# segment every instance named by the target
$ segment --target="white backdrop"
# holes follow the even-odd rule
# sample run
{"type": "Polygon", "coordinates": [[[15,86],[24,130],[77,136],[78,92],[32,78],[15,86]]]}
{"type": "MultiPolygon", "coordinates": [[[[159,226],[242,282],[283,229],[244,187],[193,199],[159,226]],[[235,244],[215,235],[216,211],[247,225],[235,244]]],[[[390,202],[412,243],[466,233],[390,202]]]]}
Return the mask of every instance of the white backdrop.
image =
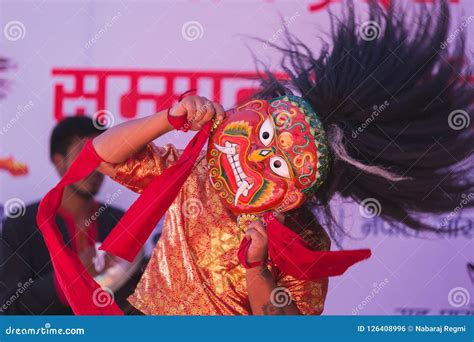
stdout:
{"type": "MultiPolygon", "coordinates": [[[[48,149],[49,136],[58,116],[84,112],[93,115],[99,108],[111,112],[110,118],[116,124],[135,114],[129,102],[124,111],[120,106],[121,96],[129,91],[132,75],[137,75],[141,94],[152,94],[147,101],[144,96],[138,103],[137,117],[147,115],[155,110],[153,96],[165,92],[166,84],[165,76],[175,77],[174,90],[178,93],[189,88],[191,79],[195,79],[201,95],[213,96],[212,87],[217,81],[222,87],[222,102],[225,107],[231,107],[239,93],[253,84],[245,78],[254,73],[254,64],[247,45],[268,64],[278,61],[277,57],[265,43],[252,42],[247,36],[257,36],[269,42],[279,42],[286,26],[316,50],[319,45],[318,35],[328,31],[329,19],[326,10],[340,11],[341,1],[320,0],[290,1],[197,1],[61,1],[46,0],[38,1],[0,0],[1,36],[0,55],[12,58],[17,68],[6,75],[10,80],[8,97],[0,101],[1,120],[0,131],[1,158],[10,155],[28,164],[30,171],[26,177],[13,177],[4,172],[0,173],[0,203],[16,198],[26,203],[37,200],[57,182],[58,178],[49,162],[48,149]],[[110,75],[102,85],[92,71],[102,74],[107,71],[110,75]],[[83,88],[74,82],[84,76],[83,88]],[[71,95],[61,99],[60,89],[71,95]]],[[[364,218],[359,207],[349,204],[340,205],[342,220],[357,239],[343,241],[346,247],[370,247],[374,251],[371,259],[354,267],[344,276],[331,279],[325,314],[473,314],[473,271],[468,271],[468,263],[474,263],[473,226],[472,216],[458,215],[450,221],[452,227],[462,227],[461,231],[445,238],[423,239],[396,232],[377,218],[364,218]]],[[[114,196],[120,187],[108,179],[98,199],[114,198],[113,205],[126,209],[136,196],[125,190],[114,196]]],[[[456,17],[467,24],[462,27],[473,35],[470,16],[474,14],[474,2],[466,0],[453,0],[450,5],[456,17]]],[[[157,143],[170,142],[182,147],[190,135],[179,133],[160,138],[157,143]]],[[[367,8],[363,0],[354,0],[361,13],[367,8]]]]}

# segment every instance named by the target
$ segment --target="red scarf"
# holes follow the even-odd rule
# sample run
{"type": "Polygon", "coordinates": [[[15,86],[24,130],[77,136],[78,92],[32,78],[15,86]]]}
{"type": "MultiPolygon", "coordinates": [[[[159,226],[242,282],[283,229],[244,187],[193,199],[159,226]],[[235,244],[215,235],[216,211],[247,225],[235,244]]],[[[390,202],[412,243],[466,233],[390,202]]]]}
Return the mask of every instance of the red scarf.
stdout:
{"type": "MultiPolygon", "coordinates": [[[[268,240],[268,250],[269,260],[279,268],[284,273],[290,275],[299,280],[315,280],[332,276],[337,276],[343,274],[350,266],[371,256],[371,252],[369,249],[336,251],[322,251],[312,250],[310,246],[296,233],[279,222],[272,213],[266,213],[263,217],[265,223],[268,240]]],[[[246,264],[246,257],[251,241],[245,237],[241,244],[238,255],[239,260],[242,264],[246,264]]]]}
{"type": "MultiPolygon", "coordinates": [[[[58,281],[74,313],[78,315],[121,315],[121,311],[115,303],[105,307],[96,305],[94,299],[101,295],[108,296],[88,273],[77,255],[65,245],[55,221],[55,216],[61,202],[64,187],[74,183],[86,177],[98,167],[102,160],[93,147],[92,140],[89,140],[60,182],[42,199],[38,212],[37,222],[49,250],[58,281]]],[[[132,205],[103,243],[101,249],[130,261],[135,258],[154,228],[176,197],[191,171],[199,154],[207,141],[211,130],[211,122],[208,122],[189,142],[177,163],[155,178],[132,205]]],[[[370,250],[342,251],[331,252],[311,250],[303,239],[273,218],[272,214],[266,214],[264,218],[266,223],[269,240],[269,256],[282,272],[293,276],[298,279],[314,280],[323,277],[339,275],[352,265],[370,256],[370,250]]],[[[239,260],[244,255],[250,244],[245,239],[239,252],[239,260]]]]}
{"type": "Polygon", "coordinates": [[[88,176],[102,161],[93,147],[91,139],[85,145],[82,150],[58,184],[46,194],[39,206],[37,217],[37,224],[43,235],[45,243],[49,251],[54,269],[56,278],[71,308],[75,314],[86,315],[119,315],[123,314],[116,303],[103,307],[104,306],[94,304],[94,299],[101,298],[108,298],[109,294],[104,291],[100,287],[89,274],[76,253],[67,247],[55,222],[55,217],[60,205],[65,187],[78,181],[88,176]]]}

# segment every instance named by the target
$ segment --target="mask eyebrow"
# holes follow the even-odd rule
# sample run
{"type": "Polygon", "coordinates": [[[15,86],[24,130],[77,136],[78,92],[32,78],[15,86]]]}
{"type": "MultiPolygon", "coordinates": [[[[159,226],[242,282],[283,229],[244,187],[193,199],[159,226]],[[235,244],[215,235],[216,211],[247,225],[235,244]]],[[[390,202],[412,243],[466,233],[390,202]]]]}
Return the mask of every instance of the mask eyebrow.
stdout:
{"type": "Polygon", "coordinates": [[[244,121],[236,121],[238,122],[233,122],[228,124],[224,129],[223,132],[224,134],[233,135],[241,135],[247,137],[249,137],[251,128],[250,127],[248,123],[244,121]]]}

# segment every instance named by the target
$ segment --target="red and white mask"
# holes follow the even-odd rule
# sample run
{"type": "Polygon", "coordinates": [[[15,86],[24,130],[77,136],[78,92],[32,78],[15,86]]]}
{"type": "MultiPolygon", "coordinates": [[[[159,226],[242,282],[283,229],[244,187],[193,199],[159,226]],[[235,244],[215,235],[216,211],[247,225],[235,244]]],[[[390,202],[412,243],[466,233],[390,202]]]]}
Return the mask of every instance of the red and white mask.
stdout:
{"type": "Polygon", "coordinates": [[[292,96],[287,96],[268,100],[254,100],[227,112],[225,120],[215,129],[210,138],[207,155],[212,183],[227,207],[237,214],[244,213],[260,213],[272,210],[286,211],[299,207],[305,199],[304,191],[318,184],[324,170],[318,170],[318,158],[326,160],[326,144],[317,140],[314,136],[326,136],[322,134],[316,134],[317,130],[322,130],[322,126],[312,110],[302,99],[292,96]]]}

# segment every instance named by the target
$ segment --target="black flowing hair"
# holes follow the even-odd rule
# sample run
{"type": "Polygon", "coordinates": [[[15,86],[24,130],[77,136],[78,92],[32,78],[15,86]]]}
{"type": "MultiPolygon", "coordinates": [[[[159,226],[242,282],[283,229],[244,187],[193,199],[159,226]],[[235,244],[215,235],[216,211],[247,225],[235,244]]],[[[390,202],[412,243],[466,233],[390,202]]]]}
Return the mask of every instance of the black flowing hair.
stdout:
{"type": "MultiPolygon", "coordinates": [[[[0,75],[5,72],[12,67],[8,59],[4,57],[0,56],[0,75]]],[[[6,96],[6,89],[8,84],[7,79],[6,79],[2,76],[0,76],[0,99],[1,99],[6,96]]]]}
{"type": "Polygon", "coordinates": [[[385,10],[374,2],[369,3],[367,21],[357,20],[352,1],[347,1],[341,19],[331,14],[332,41],[325,43],[317,56],[302,42],[287,31],[283,45],[268,44],[283,54],[281,65],[290,80],[277,79],[267,68],[261,74],[261,90],[255,97],[268,98],[295,93],[309,102],[321,119],[327,133],[332,154],[329,177],[306,203],[334,237],[335,228],[340,228],[329,204],[334,195],[352,199],[362,205],[374,206],[379,216],[397,227],[401,225],[420,231],[444,232],[443,225],[424,222],[422,213],[445,213],[474,205],[474,184],[472,168],[473,133],[471,124],[472,116],[473,91],[470,84],[471,72],[465,65],[465,22],[459,24],[453,34],[449,37],[450,14],[447,1],[440,1],[429,8],[421,4],[411,12],[394,5],[385,10]]]}

